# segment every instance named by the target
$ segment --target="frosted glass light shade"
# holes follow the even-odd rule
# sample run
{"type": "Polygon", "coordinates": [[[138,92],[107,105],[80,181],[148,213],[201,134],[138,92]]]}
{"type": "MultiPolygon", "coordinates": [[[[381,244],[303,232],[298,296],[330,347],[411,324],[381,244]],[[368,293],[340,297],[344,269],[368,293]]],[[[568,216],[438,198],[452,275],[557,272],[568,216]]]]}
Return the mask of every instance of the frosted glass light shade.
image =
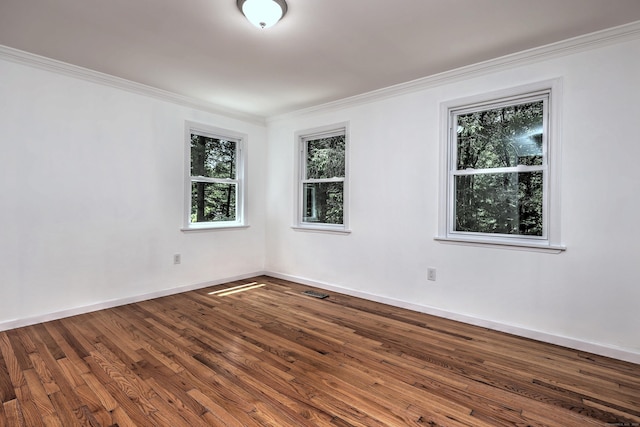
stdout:
{"type": "Polygon", "coordinates": [[[269,28],[279,21],[286,12],[287,6],[284,0],[238,0],[237,3],[242,12],[252,24],[259,28],[269,28]]]}

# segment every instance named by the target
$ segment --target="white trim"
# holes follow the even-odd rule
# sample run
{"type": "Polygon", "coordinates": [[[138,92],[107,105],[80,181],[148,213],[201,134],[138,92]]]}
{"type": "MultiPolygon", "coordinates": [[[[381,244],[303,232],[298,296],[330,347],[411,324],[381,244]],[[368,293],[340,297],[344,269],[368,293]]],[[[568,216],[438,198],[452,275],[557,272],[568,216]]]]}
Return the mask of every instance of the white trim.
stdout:
{"type": "MultiPolygon", "coordinates": [[[[560,253],[566,249],[561,240],[560,190],[562,131],[561,109],[563,94],[563,81],[561,77],[462,98],[447,101],[440,103],[440,166],[438,228],[438,234],[434,239],[441,242],[456,243],[479,246],[489,246],[493,243],[501,247],[555,253],[560,253]],[[451,142],[453,127],[450,121],[451,111],[467,110],[473,106],[493,105],[508,100],[529,99],[533,96],[537,96],[544,92],[548,92],[548,117],[545,121],[546,142],[543,146],[545,153],[546,163],[540,167],[495,168],[489,172],[513,170],[517,172],[530,169],[541,169],[545,171],[544,190],[544,224],[545,232],[542,238],[529,237],[518,235],[508,236],[454,232],[450,227],[452,220],[453,201],[450,173],[453,148],[451,142]]],[[[465,174],[465,171],[457,171],[456,174],[465,174]]]]}
{"type": "Polygon", "coordinates": [[[184,174],[185,178],[184,189],[183,222],[182,231],[202,231],[232,228],[248,228],[247,205],[248,200],[247,181],[247,165],[248,157],[247,153],[248,139],[248,134],[186,120],[185,125],[184,158],[184,174]],[[191,223],[191,186],[193,180],[191,174],[191,136],[194,132],[200,135],[216,138],[232,140],[236,141],[236,179],[223,180],[219,179],[205,179],[210,182],[222,182],[227,181],[236,185],[236,221],[191,223]]]}
{"type": "Polygon", "coordinates": [[[339,110],[358,106],[402,95],[458,82],[472,78],[510,69],[561,56],[568,55],[640,38],[640,20],[631,23],[587,34],[539,47],[534,48],[431,75],[421,78],[331,102],[279,115],[271,116],[266,118],[266,123],[290,119],[302,116],[339,110]]]}
{"type": "Polygon", "coordinates": [[[573,338],[530,329],[444,310],[433,307],[416,304],[368,293],[288,274],[269,271],[259,271],[251,273],[189,285],[181,286],[154,292],[127,297],[26,318],[0,322],[0,331],[8,330],[63,318],[148,300],[195,290],[226,283],[265,275],[344,294],[414,311],[507,333],[544,342],[634,363],[640,364],[640,353],[629,349],[585,341],[573,338]]]}
{"type": "Polygon", "coordinates": [[[640,353],[629,349],[585,341],[578,339],[508,324],[496,321],[444,310],[429,306],[422,305],[368,293],[292,275],[267,271],[266,275],[276,278],[295,282],[368,300],[456,321],[543,342],[616,359],[633,363],[640,364],[640,353]]]}
{"type": "Polygon", "coordinates": [[[321,178],[315,179],[311,178],[307,179],[304,180],[305,183],[327,183],[344,182],[346,178],[342,177],[333,177],[331,178],[321,178]]]}
{"type": "Polygon", "coordinates": [[[0,45],[0,58],[9,61],[76,78],[140,95],[149,97],[183,106],[200,110],[258,125],[265,126],[265,118],[224,107],[216,104],[167,91],[104,73],[41,56],[2,45],[0,45]]]}
{"type": "Polygon", "coordinates": [[[328,225],[318,226],[314,226],[310,225],[306,226],[292,226],[291,228],[296,231],[306,232],[327,233],[344,234],[346,235],[351,234],[351,230],[341,227],[343,226],[338,226],[332,227],[329,223],[328,225]]]}
{"type": "Polygon", "coordinates": [[[259,271],[252,273],[244,274],[195,284],[180,286],[159,291],[110,300],[102,302],[44,314],[31,317],[0,322],[0,331],[4,331],[16,328],[88,313],[101,310],[162,297],[186,292],[235,281],[242,280],[267,274],[263,271],[259,271]]]}
{"type": "Polygon", "coordinates": [[[191,233],[192,232],[202,232],[220,230],[236,230],[249,228],[249,225],[238,225],[234,222],[232,223],[226,222],[222,222],[217,225],[210,225],[211,223],[202,223],[206,225],[193,225],[189,228],[183,228],[179,229],[183,232],[191,233]]]}
{"type": "Polygon", "coordinates": [[[294,201],[293,222],[292,229],[299,231],[308,231],[350,234],[349,225],[349,212],[350,188],[349,181],[350,123],[348,121],[294,132],[295,165],[294,170],[294,201]],[[302,209],[302,202],[304,199],[304,182],[343,182],[343,224],[335,224],[307,223],[303,222],[302,209]],[[337,178],[315,179],[304,179],[306,173],[304,169],[305,165],[304,157],[305,153],[305,141],[308,140],[342,135],[343,133],[345,137],[345,166],[344,177],[337,178]]]}
{"type": "Polygon", "coordinates": [[[444,238],[436,237],[433,239],[445,244],[455,244],[467,246],[485,247],[490,248],[505,249],[529,251],[534,252],[559,253],[566,250],[566,246],[560,245],[550,245],[546,244],[536,245],[535,241],[523,243],[519,241],[511,241],[507,239],[493,238],[493,240],[483,240],[482,238],[472,239],[466,239],[463,237],[448,237],[444,238]]]}
{"type": "Polygon", "coordinates": [[[410,81],[331,102],[279,115],[264,117],[237,111],[215,104],[163,90],[67,63],[5,46],[0,44],[0,59],[22,64],[108,86],[146,96],[264,126],[270,122],[297,117],[314,113],[333,111],[386,99],[459,81],[564,55],[568,55],[640,38],[640,20],[631,23],[579,36],[558,42],[446,71],[410,81]]]}
{"type": "Polygon", "coordinates": [[[469,168],[462,170],[452,170],[451,173],[455,176],[475,175],[486,174],[512,173],[527,172],[535,172],[546,171],[547,168],[546,165],[535,166],[521,165],[510,167],[500,167],[483,169],[479,169],[469,168]]]}

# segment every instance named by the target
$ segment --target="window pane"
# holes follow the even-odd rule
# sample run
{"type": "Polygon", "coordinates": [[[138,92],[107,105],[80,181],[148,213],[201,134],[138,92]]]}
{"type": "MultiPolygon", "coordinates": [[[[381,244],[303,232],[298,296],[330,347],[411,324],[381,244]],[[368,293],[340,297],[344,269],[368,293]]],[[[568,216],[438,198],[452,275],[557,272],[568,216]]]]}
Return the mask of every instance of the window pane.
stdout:
{"type": "Polygon", "coordinates": [[[517,235],[543,236],[543,172],[524,172],[518,173],[484,174],[455,176],[455,186],[456,198],[454,231],[517,235]]]}
{"type": "Polygon", "coordinates": [[[345,173],[345,135],[339,135],[330,137],[311,140],[308,140],[306,146],[306,179],[317,179],[339,177],[344,177],[345,173]]]}
{"type": "Polygon", "coordinates": [[[201,222],[236,221],[236,183],[229,184],[196,182],[192,182],[191,223],[201,222]]]}
{"type": "Polygon", "coordinates": [[[331,182],[329,183],[305,183],[303,189],[304,193],[303,198],[303,221],[307,222],[331,224],[343,224],[343,204],[344,198],[343,196],[344,182],[331,182]]]}
{"type": "Polygon", "coordinates": [[[468,168],[481,169],[504,167],[513,167],[519,165],[543,165],[542,135],[543,131],[543,100],[539,101],[482,111],[457,116],[457,170],[463,170],[468,168]]]}
{"type": "Polygon", "coordinates": [[[191,176],[202,176],[212,178],[236,178],[236,142],[228,140],[215,138],[192,134],[191,137],[191,176]]]}

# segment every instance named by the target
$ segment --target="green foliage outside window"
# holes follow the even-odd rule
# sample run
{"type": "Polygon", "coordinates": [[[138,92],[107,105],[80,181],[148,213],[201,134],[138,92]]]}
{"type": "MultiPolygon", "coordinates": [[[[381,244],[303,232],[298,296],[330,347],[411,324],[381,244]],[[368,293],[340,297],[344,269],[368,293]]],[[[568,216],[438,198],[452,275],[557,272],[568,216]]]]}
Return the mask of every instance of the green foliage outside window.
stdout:
{"type": "Polygon", "coordinates": [[[455,199],[454,231],[536,236],[543,235],[543,159],[543,128],[544,106],[541,100],[533,102],[457,115],[456,171],[465,171],[469,173],[454,173],[455,199]],[[491,171],[498,168],[514,168],[520,166],[541,166],[537,170],[517,171],[513,170],[491,171]]]}
{"type": "Polygon", "coordinates": [[[312,222],[328,224],[343,224],[344,218],[343,210],[344,206],[345,147],[345,135],[334,136],[310,140],[306,144],[306,173],[304,187],[303,213],[305,222],[312,222]],[[313,182],[313,180],[324,180],[342,177],[342,180],[330,182],[313,182]]]}
{"type": "Polygon", "coordinates": [[[237,182],[224,182],[228,180],[236,180],[236,167],[237,143],[233,141],[200,135],[191,134],[191,175],[192,179],[191,192],[191,223],[206,222],[235,221],[237,215],[236,210],[237,182]]]}

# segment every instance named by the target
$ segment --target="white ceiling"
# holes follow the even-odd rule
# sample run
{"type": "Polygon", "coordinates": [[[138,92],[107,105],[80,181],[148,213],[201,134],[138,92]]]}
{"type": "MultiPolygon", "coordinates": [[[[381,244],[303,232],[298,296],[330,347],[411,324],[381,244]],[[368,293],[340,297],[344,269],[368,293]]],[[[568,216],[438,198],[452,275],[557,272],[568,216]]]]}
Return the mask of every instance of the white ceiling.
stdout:
{"type": "Polygon", "coordinates": [[[244,114],[269,117],[375,90],[516,52],[627,23],[640,20],[640,0],[287,0],[290,9],[283,20],[270,29],[260,30],[249,24],[236,7],[236,0],[0,0],[0,44],[112,75],[193,98],[244,114]]]}

